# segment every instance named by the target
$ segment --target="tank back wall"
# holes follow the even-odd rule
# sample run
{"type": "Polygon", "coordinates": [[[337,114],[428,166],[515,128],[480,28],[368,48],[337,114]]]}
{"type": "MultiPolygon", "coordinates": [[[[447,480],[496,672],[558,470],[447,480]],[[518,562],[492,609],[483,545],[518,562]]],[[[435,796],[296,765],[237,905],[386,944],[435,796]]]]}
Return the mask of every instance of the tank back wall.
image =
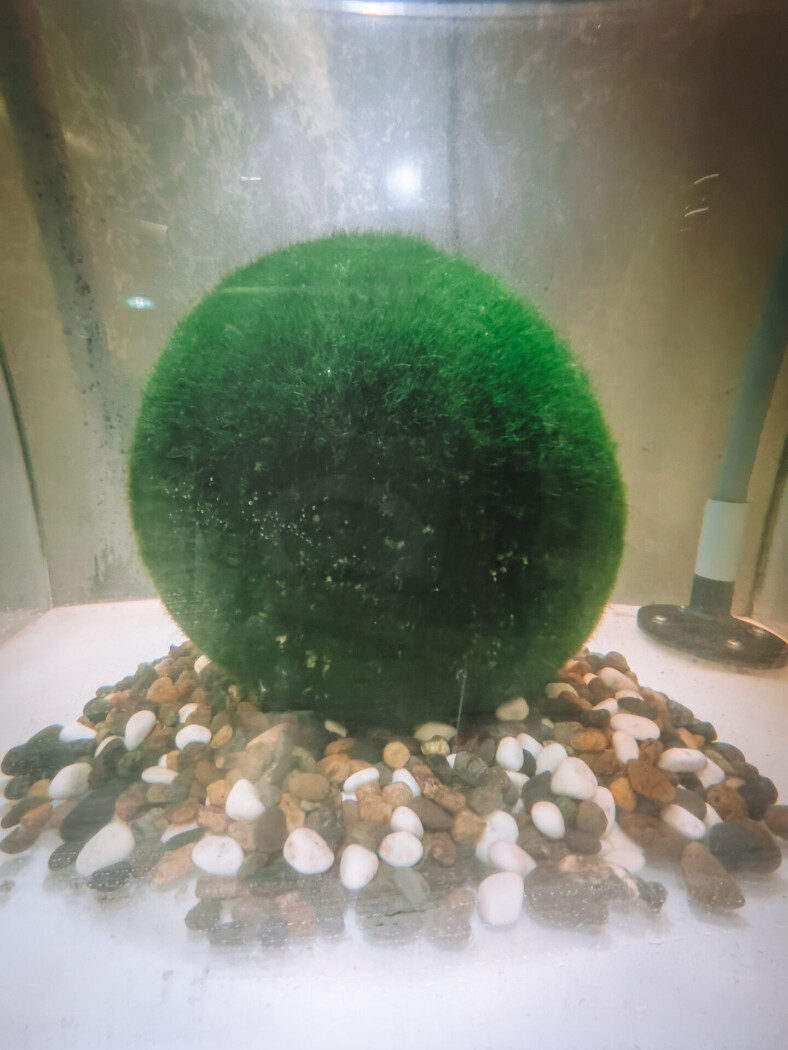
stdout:
{"type": "MultiPolygon", "coordinates": [[[[49,78],[45,94],[63,132],[70,185],[111,372],[103,391],[83,382],[62,326],[46,232],[27,173],[29,144],[15,134],[9,109],[0,109],[0,325],[36,481],[41,525],[55,604],[152,594],[137,557],[128,518],[123,460],[143,384],[175,322],[226,272],[273,248],[340,229],[404,230],[471,257],[540,305],[587,367],[616,439],[631,506],[627,546],[614,600],[684,602],[688,596],[704,502],[711,492],[744,357],[788,217],[787,63],[788,11],[774,0],[737,0],[539,5],[530,16],[372,18],[327,4],[197,3],[180,0],[40,0],[32,5],[49,78]],[[113,444],[99,424],[106,401],[119,432],[113,444]]],[[[740,586],[747,593],[784,436],[788,375],[783,371],[763,436],[750,491],[753,507],[740,586]]]]}

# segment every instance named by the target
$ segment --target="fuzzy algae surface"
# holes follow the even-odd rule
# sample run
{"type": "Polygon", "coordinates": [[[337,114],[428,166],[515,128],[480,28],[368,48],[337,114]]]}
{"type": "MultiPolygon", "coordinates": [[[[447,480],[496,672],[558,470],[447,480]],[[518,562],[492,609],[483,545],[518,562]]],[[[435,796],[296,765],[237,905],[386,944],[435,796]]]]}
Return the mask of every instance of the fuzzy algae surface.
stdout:
{"type": "Polygon", "coordinates": [[[472,263],[402,235],[340,234],[274,252],[228,276],[181,321],[157,363],[144,394],[130,457],[130,503],[141,555],[169,611],[198,646],[241,681],[264,690],[267,708],[316,710],[354,725],[408,726],[421,716],[452,719],[463,694],[463,716],[487,713],[503,701],[543,684],[587,636],[610,593],[622,553],[626,503],[610,436],[585,373],[536,309],[472,263]]]}

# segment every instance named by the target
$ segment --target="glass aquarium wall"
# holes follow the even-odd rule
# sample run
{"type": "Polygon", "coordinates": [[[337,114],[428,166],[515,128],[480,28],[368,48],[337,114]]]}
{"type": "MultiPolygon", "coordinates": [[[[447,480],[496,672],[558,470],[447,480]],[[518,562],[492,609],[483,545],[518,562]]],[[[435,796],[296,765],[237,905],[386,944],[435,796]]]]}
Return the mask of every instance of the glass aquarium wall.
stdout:
{"type": "MultiPolygon", "coordinates": [[[[587,368],[616,441],[630,506],[626,551],[613,598],[625,602],[684,602],[688,596],[704,503],[710,495],[747,346],[755,328],[788,214],[788,147],[783,128],[788,69],[784,60],[785,10],[771,0],[655,0],[537,4],[206,3],[199,0],[41,0],[3,13],[3,65],[0,329],[37,493],[38,518],[55,604],[149,595],[152,589],[137,559],[125,506],[125,458],[142,387],[174,325],[223,274],[275,248],[339,230],[393,230],[414,233],[477,262],[540,306],[587,368]]],[[[782,446],[787,384],[783,371],[765,428],[750,491],[752,509],[736,600],[749,609],[782,446]]]]}

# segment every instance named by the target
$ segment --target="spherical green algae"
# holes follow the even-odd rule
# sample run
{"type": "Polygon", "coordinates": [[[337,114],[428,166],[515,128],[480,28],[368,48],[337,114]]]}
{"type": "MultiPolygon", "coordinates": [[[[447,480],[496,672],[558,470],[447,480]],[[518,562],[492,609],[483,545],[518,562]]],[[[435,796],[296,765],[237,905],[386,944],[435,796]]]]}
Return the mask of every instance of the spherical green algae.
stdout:
{"type": "Polygon", "coordinates": [[[354,726],[376,724],[405,730],[426,719],[456,719],[461,695],[463,718],[489,712],[502,701],[540,687],[586,638],[612,588],[622,550],[626,506],[612,442],[585,374],[537,311],[471,262],[402,235],[341,234],[276,251],[226,277],[180,324],[161,355],[144,393],[130,457],[130,503],[141,555],[169,611],[196,644],[240,682],[263,690],[266,709],[313,709],[354,726]]]}

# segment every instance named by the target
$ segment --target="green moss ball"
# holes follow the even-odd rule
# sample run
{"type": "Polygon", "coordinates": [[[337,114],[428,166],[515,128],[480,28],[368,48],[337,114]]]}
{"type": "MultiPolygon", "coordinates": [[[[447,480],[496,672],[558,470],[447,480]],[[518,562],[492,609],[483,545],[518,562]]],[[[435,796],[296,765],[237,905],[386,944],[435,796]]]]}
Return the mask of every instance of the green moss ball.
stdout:
{"type": "Polygon", "coordinates": [[[474,264],[405,235],[341,234],[276,251],[226,277],[177,327],[145,389],[130,458],[130,506],[142,556],[169,612],[200,647],[240,682],[263,690],[266,709],[313,709],[354,726],[374,724],[406,729],[427,718],[456,719],[461,697],[463,718],[486,713],[505,700],[542,685],[589,634],[612,587],[622,551],[625,505],[613,445],[585,374],[536,310],[474,264]]]}

